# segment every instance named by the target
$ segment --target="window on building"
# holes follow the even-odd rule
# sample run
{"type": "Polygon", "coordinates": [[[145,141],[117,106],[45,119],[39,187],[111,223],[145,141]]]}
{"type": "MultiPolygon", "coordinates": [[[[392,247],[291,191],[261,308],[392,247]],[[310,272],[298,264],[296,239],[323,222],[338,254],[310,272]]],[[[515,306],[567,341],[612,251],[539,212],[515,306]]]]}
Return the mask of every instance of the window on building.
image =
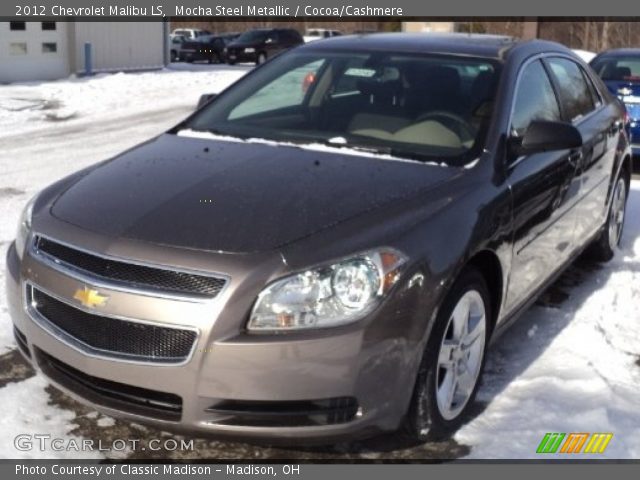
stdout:
{"type": "Polygon", "coordinates": [[[53,42],[44,42],[46,43],[42,43],[42,53],[46,54],[49,53],[56,53],[57,51],[57,43],[53,42]]]}
{"type": "Polygon", "coordinates": [[[25,42],[13,42],[9,44],[9,51],[11,55],[26,55],[27,53],[27,43],[25,42]]]}
{"type": "Polygon", "coordinates": [[[52,31],[56,30],[56,22],[41,22],[41,29],[44,31],[52,31]]]}
{"type": "Polygon", "coordinates": [[[16,21],[12,21],[14,22],[9,22],[10,24],[10,30],[13,31],[25,31],[26,29],[26,22],[16,21]]]}

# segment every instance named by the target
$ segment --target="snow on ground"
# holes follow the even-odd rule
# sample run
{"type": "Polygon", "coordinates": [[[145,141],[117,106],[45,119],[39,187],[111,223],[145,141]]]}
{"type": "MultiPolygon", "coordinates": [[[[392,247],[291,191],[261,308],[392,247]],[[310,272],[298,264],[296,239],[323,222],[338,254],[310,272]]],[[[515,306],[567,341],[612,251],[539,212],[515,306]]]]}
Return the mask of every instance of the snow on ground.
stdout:
{"type": "Polygon", "coordinates": [[[68,446],[67,442],[75,441],[78,445],[82,445],[82,438],[69,433],[75,427],[74,422],[75,414],[69,410],[62,410],[49,404],[49,398],[45,390],[47,383],[43,377],[36,376],[18,383],[11,383],[0,389],[0,401],[3,406],[3,412],[0,416],[0,458],[57,458],[65,454],[71,458],[103,458],[98,451],[86,452],[72,450],[68,452],[59,452],[47,447],[51,438],[65,438],[64,448],[68,446]],[[44,434],[50,435],[49,439],[41,439],[32,436],[44,434]],[[40,448],[40,441],[46,442],[44,448],[40,448]],[[29,444],[33,445],[33,449],[28,449],[29,444]]]}
{"type": "Polygon", "coordinates": [[[127,73],[101,74],[91,77],[71,78],[53,82],[18,83],[0,87],[0,138],[15,134],[24,135],[29,132],[40,130],[43,126],[65,121],[65,125],[85,126],[89,122],[126,117],[160,109],[194,107],[202,93],[216,93],[246,73],[248,67],[236,66],[221,66],[189,65],[189,67],[176,65],[160,71],[132,74],[127,73]]]}
{"type": "MultiPolygon", "coordinates": [[[[640,389],[636,388],[640,380],[640,323],[638,316],[640,297],[640,182],[634,180],[621,252],[603,268],[579,264],[573,271],[578,278],[561,286],[567,298],[532,308],[491,350],[486,375],[477,400],[485,407],[454,438],[459,443],[471,446],[471,458],[534,458],[536,447],[546,432],[611,432],[615,434],[604,456],[612,458],[638,458],[640,454],[640,389]]],[[[71,79],[55,82],[0,86],[0,254],[3,258],[14,233],[21,208],[31,196],[46,185],[74,171],[118,153],[171,127],[192,110],[200,94],[217,92],[248,71],[245,67],[211,66],[182,66],[160,72],[102,75],[88,79],[71,79]]],[[[0,457],[22,457],[29,454],[14,449],[13,436],[19,433],[47,433],[67,439],[75,437],[75,425],[91,423],[101,435],[113,435],[133,426],[119,422],[113,428],[112,420],[71,406],[73,401],[62,404],[53,402],[40,377],[0,384],[0,402],[4,407],[0,422],[0,457]]],[[[200,455],[244,458],[249,455],[271,456],[274,452],[238,444],[214,442],[218,446],[200,455]]],[[[0,356],[14,347],[3,287],[0,287],[0,356]]],[[[376,442],[381,453],[361,452],[361,456],[373,455],[377,458],[426,458],[430,446],[407,451],[403,446],[383,448],[376,442]]],[[[77,452],[36,452],[36,456],[78,457],[77,452]]],[[[437,456],[458,455],[462,452],[454,446],[444,451],[434,448],[437,456]]],[[[309,457],[311,453],[288,451],[286,456],[309,457]]],[[[4,268],[0,268],[0,283],[4,285],[4,268]]]]}
{"type": "MultiPolygon", "coordinates": [[[[604,454],[593,456],[597,458],[640,458],[640,281],[640,181],[634,180],[632,186],[621,249],[611,262],[599,269],[589,263],[576,265],[582,279],[563,286],[569,296],[556,306],[536,306],[526,313],[513,328],[502,337],[490,354],[483,386],[479,392],[478,400],[489,404],[480,415],[456,434],[455,440],[472,447],[471,458],[541,458],[534,452],[546,432],[609,432],[615,434],[604,454]]],[[[566,458],[571,456],[556,454],[555,458],[566,458]]]]}

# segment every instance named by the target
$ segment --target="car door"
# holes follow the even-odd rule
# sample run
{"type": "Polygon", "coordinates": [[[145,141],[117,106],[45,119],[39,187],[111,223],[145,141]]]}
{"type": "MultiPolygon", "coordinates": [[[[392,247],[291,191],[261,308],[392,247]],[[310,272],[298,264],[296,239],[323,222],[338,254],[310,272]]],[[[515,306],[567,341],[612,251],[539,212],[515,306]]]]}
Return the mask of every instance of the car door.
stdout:
{"type": "MultiPolygon", "coordinates": [[[[507,294],[507,308],[515,307],[526,300],[561,265],[570,257],[575,245],[574,233],[576,221],[574,209],[580,190],[580,180],[577,174],[577,159],[579,151],[563,150],[544,152],[508,159],[508,181],[512,193],[513,229],[513,254],[507,294]]],[[[562,115],[557,93],[546,68],[541,59],[534,59],[522,68],[518,77],[508,135],[521,138],[533,120],[562,121],[562,115]]]]}
{"type": "Polygon", "coordinates": [[[564,57],[551,57],[547,60],[552,77],[557,86],[564,119],[573,123],[581,133],[584,143],[578,167],[578,174],[581,180],[580,200],[576,208],[577,214],[576,235],[581,246],[598,231],[605,221],[607,212],[607,197],[610,176],[613,169],[618,141],[623,125],[615,109],[610,105],[604,103],[601,95],[584,69],[574,60],[564,57]]]}

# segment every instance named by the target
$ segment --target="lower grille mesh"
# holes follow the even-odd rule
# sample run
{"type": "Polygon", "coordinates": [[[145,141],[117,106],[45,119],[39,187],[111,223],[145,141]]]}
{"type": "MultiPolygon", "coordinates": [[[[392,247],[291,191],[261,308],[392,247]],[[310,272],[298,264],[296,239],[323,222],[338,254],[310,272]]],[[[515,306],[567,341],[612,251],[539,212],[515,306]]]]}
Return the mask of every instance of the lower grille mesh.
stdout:
{"type": "Polygon", "coordinates": [[[358,411],[358,401],[353,397],[337,397],[328,399],[301,401],[253,401],[219,400],[204,411],[216,416],[214,423],[228,425],[275,427],[289,427],[331,425],[349,422],[354,419],[358,411]]]}
{"type": "Polygon", "coordinates": [[[87,346],[98,351],[111,353],[115,356],[131,357],[137,360],[148,360],[156,362],[177,362],[185,360],[190,354],[197,336],[195,331],[165,327],[121,320],[90,314],[75,308],[50,296],[31,286],[31,305],[39,315],[69,336],[87,346]]]}

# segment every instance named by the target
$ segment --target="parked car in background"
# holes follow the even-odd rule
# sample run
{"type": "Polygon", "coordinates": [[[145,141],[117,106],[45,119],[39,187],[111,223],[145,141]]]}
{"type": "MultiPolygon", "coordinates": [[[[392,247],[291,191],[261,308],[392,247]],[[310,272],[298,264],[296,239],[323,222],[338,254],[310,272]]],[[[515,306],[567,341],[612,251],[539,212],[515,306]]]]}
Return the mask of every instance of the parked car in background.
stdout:
{"type": "Polygon", "coordinates": [[[276,28],[272,29],[256,29],[245,32],[227,46],[226,56],[228,64],[234,64],[238,62],[252,62],[257,64],[261,64],[269,58],[293,47],[300,45],[304,43],[302,36],[296,30],[288,28],[276,28]]]}
{"type": "Polygon", "coordinates": [[[222,63],[226,62],[225,51],[226,46],[240,35],[237,33],[231,33],[227,34],[202,36],[195,40],[186,41],[182,46],[180,54],[180,60],[188,62],[205,61],[209,63],[222,63]]]}
{"type": "Polygon", "coordinates": [[[212,33],[207,30],[195,28],[180,28],[175,30],[170,34],[175,35],[180,35],[188,39],[195,39],[201,36],[208,35],[212,33]]]}
{"type": "Polygon", "coordinates": [[[171,34],[170,37],[170,57],[172,62],[179,61],[183,43],[184,43],[186,39],[183,35],[171,34]]]}
{"type": "Polygon", "coordinates": [[[312,42],[320,39],[343,35],[340,31],[320,28],[311,28],[306,31],[303,38],[306,43],[312,42]]]}
{"type": "Polygon", "coordinates": [[[586,247],[604,261],[615,255],[622,233],[631,174],[629,141],[622,125],[626,112],[589,67],[566,47],[550,42],[475,35],[382,34],[363,37],[338,37],[305,45],[280,55],[246,75],[166,133],[58,181],[33,198],[21,213],[16,240],[7,248],[6,297],[18,348],[32,365],[58,387],[105,413],[162,428],[293,443],[345,440],[400,429],[416,442],[447,436],[469,418],[490,342],[511,325],[586,247]]]}
{"type": "Polygon", "coordinates": [[[616,49],[603,52],[593,59],[590,65],[602,79],[610,91],[624,102],[628,113],[628,127],[630,131],[632,146],[634,155],[640,155],[640,49],[616,49]]]}

